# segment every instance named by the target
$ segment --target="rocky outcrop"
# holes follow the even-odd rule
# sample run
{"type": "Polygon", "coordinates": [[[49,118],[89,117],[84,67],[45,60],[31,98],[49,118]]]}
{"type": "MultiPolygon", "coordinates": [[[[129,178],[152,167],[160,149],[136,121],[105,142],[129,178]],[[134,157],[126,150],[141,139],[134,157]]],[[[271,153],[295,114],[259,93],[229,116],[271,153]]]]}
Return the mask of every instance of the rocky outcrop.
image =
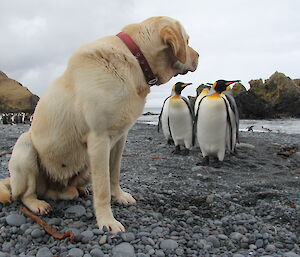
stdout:
{"type": "MultiPolygon", "coordinates": [[[[252,80],[249,82],[250,86],[249,92],[253,93],[259,100],[265,101],[268,105],[269,115],[268,112],[264,118],[269,118],[296,117],[300,117],[300,88],[297,84],[297,80],[293,80],[284,74],[279,72],[275,72],[271,77],[263,82],[262,79],[256,80],[252,80]]],[[[239,96],[236,97],[239,98],[239,96]]]]}
{"type": "Polygon", "coordinates": [[[17,81],[10,78],[4,73],[0,71],[0,112],[26,112],[33,113],[36,105],[39,100],[38,96],[31,93],[26,87],[22,86],[22,84],[17,81]]]}
{"type": "Polygon", "coordinates": [[[240,83],[235,83],[233,87],[232,88],[232,92],[234,97],[242,93],[247,91],[245,87],[240,83]]]}
{"type": "MultiPolygon", "coordinates": [[[[253,80],[249,81],[250,88],[248,91],[241,83],[237,83],[233,86],[232,91],[236,101],[241,119],[267,119],[274,118],[295,117],[300,118],[300,79],[291,79],[284,74],[276,71],[270,78],[264,81],[261,79],[253,80]]],[[[204,88],[201,84],[197,90],[197,94],[204,88]]]]}
{"type": "Polygon", "coordinates": [[[257,97],[254,92],[248,91],[244,91],[236,96],[235,97],[236,103],[239,111],[239,115],[240,119],[261,119],[272,118],[276,118],[276,115],[274,110],[270,105],[268,102],[261,98],[257,97]]]}

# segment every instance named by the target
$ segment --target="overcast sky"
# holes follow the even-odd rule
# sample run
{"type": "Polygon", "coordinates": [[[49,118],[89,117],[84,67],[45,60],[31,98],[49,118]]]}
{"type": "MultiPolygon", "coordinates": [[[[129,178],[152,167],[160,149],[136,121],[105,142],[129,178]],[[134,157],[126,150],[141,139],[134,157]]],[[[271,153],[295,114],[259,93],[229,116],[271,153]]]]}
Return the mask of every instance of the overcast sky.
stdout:
{"type": "Polygon", "coordinates": [[[116,34],[127,24],[139,22],[149,17],[163,15],[178,19],[186,29],[190,37],[190,45],[200,53],[199,65],[196,72],[174,78],[168,83],[159,87],[152,87],[151,92],[148,98],[147,106],[161,106],[163,99],[170,94],[171,86],[178,81],[194,83],[183,91],[182,95],[194,95],[196,87],[201,83],[212,82],[221,78],[229,80],[240,79],[245,86],[249,87],[248,83],[249,79],[267,78],[276,71],[280,71],[293,78],[300,78],[300,0],[169,0],[112,0],[108,1],[98,0],[0,0],[0,69],[10,77],[20,82],[35,94],[42,96],[51,81],[64,71],[68,58],[77,47],[84,43],[104,36],[116,34]]]}

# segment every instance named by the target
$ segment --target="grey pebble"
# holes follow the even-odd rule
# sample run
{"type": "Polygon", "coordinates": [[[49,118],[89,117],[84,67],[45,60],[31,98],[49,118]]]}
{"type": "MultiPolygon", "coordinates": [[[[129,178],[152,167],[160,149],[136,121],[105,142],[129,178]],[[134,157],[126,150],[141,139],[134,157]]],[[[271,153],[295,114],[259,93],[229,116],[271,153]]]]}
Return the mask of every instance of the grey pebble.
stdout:
{"type": "Polygon", "coordinates": [[[274,252],[276,249],[275,245],[269,244],[268,244],[265,249],[266,251],[270,252],[274,252]]]}
{"type": "Polygon", "coordinates": [[[104,255],[103,251],[99,248],[94,248],[96,249],[92,249],[90,252],[91,256],[94,257],[103,257],[104,255]]]}
{"type": "Polygon", "coordinates": [[[300,255],[299,255],[295,253],[290,251],[290,252],[283,253],[285,254],[282,256],[287,257],[300,257],[300,255]]]}
{"type": "Polygon", "coordinates": [[[176,255],[179,256],[183,256],[184,254],[184,249],[180,248],[177,248],[175,251],[176,255]]]}
{"type": "Polygon", "coordinates": [[[235,210],[235,206],[231,205],[229,208],[229,211],[233,212],[235,210]]]}
{"type": "Polygon", "coordinates": [[[257,247],[258,248],[262,248],[264,244],[264,243],[262,239],[258,239],[255,243],[255,244],[257,247]]]}
{"type": "Polygon", "coordinates": [[[28,229],[30,226],[30,224],[26,223],[24,225],[23,223],[20,227],[20,229],[24,231],[28,229]]]}
{"type": "Polygon", "coordinates": [[[207,237],[206,240],[206,241],[212,243],[213,247],[215,248],[219,248],[220,246],[220,242],[217,237],[211,235],[212,236],[207,237]]]}
{"type": "Polygon", "coordinates": [[[238,254],[234,254],[233,257],[246,257],[244,255],[240,254],[236,253],[238,254]]]}
{"type": "Polygon", "coordinates": [[[73,256],[76,257],[81,257],[85,254],[84,253],[80,248],[73,248],[69,250],[68,253],[68,254],[73,256]]]}
{"type": "Polygon", "coordinates": [[[102,245],[106,243],[107,241],[107,237],[108,239],[107,235],[103,235],[100,239],[99,242],[100,245],[102,245]]]}
{"type": "Polygon", "coordinates": [[[94,235],[94,233],[92,231],[88,230],[84,231],[81,233],[82,239],[80,240],[84,243],[87,243],[92,240],[92,239],[94,235]]]}
{"type": "Polygon", "coordinates": [[[123,241],[127,242],[131,242],[131,241],[135,240],[135,236],[134,233],[130,232],[126,232],[128,233],[122,233],[121,235],[121,239],[122,237],[123,241]]]}
{"type": "Polygon", "coordinates": [[[230,238],[234,240],[238,241],[244,236],[240,233],[238,232],[234,232],[230,234],[230,238]]]}
{"type": "Polygon", "coordinates": [[[26,223],[26,219],[23,215],[15,214],[11,214],[7,216],[6,219],[7,224],[11,225],[12,226],[20,226],[26,223]]]}
{"type": "Polygon", "coordinates": [[[56,225],[57,226],[61,224],[62,220],[59,218],[53,218],[49,220],[48,223],[50,225],[56,225]]]}
{"type": "Polygon", "coordinates": [[[150,256],[143,253],[138,253],[137,252],[136,257],[148,257],[150,256]]]}
{"type": "Polygon", "coordinates": [[[170,239],[165,240],[161,241],[160,246],[161,249],[170,249],[172,250],[177,248],[178,247],[178,243],[174,240],[170,239]]]}
{"type": "Polygon", "coordinates": [[[66,211],[66,213],[74,215],[77,217],[80,217],[86,214],[86,209],[81,205],[76,205],[69,207],[66,211]]]}
{"type": "Polygon", "coordinates": [[[223,240],[227,240],[228,238],[229,237],[223,234],[219,234],[218,237],[219,239],[223,240]]]}
{"type": "Polygon", "coordinates": [[[40,248],[37,253],[36,256],[37,257],[52,257],[53,255],[51,251],[50,252],[49,248],[45,247],[41,248],[40,248]]]}
{"type": "Polygon", "coordinates": [[[244,234],[248,231],[247,230],[244,226],[240,225],[235,228],[235,232],[240,232],[238,233],[244,234]]]}
{"type": "Polygon", "coordinates": [[[214,199],[214,195],[212,193],[210,196],[209,194],[206,198],[206,203],[210,204],[213,203],[214,199]]]}
{"type": "Polygon", "coordinates": [[[35,229],[31,232],[31,236],[34,238],[38,238],[42,237],[45,233],[43,230],[39,229],[35,229]]]}
{"type": "Polygon", "coordinates": [[[135,255],[134,247],[130,244],[126,242],[124,242],[116,246],[112,249],[113,256],[116,257],[123,256],[130,257],[135,255]]]}
{"type": "Polygon", "coordinates": [[[155,256],[160,257],[165,257],[165,255],[164,251],[160,250],[156,250],[155,252],[155,256]]]}
{"type": "Polygon", "coordinates": [[[7,253],[1,252],[0,253],[0,257],[9,257],[9,255],[7,253]]]}

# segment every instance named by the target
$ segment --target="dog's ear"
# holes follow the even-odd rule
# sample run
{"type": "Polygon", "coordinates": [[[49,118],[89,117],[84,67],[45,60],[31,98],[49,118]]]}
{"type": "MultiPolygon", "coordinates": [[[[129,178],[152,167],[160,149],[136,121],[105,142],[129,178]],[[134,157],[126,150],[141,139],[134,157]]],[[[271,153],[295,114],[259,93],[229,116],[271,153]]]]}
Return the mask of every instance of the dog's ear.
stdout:
{"type": "Polygon", "coordinates": [[[180,30],[180,28],[179,24],[169,25],[163,27],[160,31],[160,35],[164,43],[170,45],[172,49],[174,55],[177,59],[179,61],[182,63],[186,63],[186,43],[180,30]]]}

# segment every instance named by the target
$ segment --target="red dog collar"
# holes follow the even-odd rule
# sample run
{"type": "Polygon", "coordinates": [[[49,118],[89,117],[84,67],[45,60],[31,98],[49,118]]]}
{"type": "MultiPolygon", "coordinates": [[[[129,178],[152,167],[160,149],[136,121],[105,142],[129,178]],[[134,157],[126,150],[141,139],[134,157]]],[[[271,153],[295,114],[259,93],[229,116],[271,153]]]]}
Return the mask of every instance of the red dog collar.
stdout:
{"type": "Polygon", "coordinates": [[[153,73],[149,64],[140,49],[129,35],[123,32],[121,32],[116,35],[117,36],[121,39],[138,61],[141,68],[144,74],[147,84],[151,86],[155,85],[158,81],[158,79],[153,73]]]}

